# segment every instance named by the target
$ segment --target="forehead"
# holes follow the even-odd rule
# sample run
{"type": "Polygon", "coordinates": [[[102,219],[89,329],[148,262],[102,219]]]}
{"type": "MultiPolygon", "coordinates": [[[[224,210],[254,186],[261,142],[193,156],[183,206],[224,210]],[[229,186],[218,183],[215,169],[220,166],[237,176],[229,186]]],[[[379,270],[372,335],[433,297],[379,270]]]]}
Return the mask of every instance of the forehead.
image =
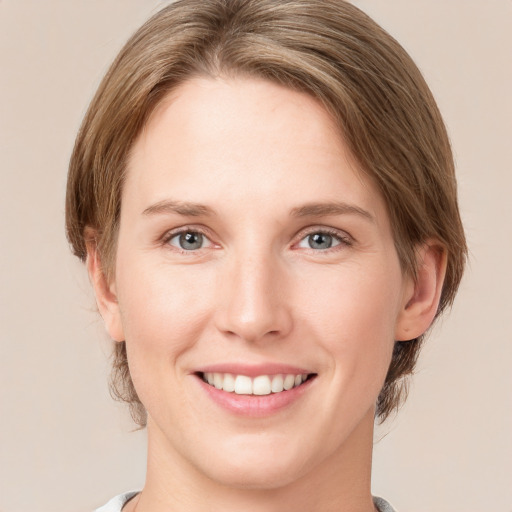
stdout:
{"type": "Polygon", "coordinates": [[[165,199],[170,194],[180,199],[206,203],[235,197],[244,199],[247,207],[259,198],[279,196],[281,203],[302,203],[310,201],[328,201],[349,200],[371,210],[382,202],[380,195],[368,178],[361,172],[347,148],[333,119],[323,106],[311,96],[263,80],[243,78],[216,79],[198,78],[186,82],[169,94],[154,111],[131,151],[123,200],[137,201],[139,210],[149,203],[165,199]]]}

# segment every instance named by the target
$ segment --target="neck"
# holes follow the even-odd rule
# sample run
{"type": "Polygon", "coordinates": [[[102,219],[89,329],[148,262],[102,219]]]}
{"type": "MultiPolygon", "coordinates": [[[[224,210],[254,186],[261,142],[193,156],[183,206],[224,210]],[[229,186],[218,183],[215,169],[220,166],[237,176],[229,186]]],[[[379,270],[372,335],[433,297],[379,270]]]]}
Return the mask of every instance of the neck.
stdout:
{"type": "Polygon", "coordinates": [[[214,512],[237,512],[244,509],[253,512],[280,512],[287,509],[296,512],[371,512],[375,510],[371,496],[371,462],[373,439],[373,411],[370,410],[340,449],[315,467],[305,468],[299,478],[278,487],[245,488],[216,481],[201,472],[174,450],[154,423],[148,421],[148,463],[146,483],[141,494],[126,506],[123,512],[200,512],[207,510],[214,512]]]}

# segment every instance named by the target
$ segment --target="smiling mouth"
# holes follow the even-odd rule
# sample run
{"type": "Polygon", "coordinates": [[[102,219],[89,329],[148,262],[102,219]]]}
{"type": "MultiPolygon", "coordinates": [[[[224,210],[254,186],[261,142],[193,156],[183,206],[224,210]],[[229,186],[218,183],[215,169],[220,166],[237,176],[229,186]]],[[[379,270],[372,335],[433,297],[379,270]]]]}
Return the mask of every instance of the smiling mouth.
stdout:
{"type": "Polygon", "coordinates": [[[260,375],[253,378],[245,375],[237,375],[229,373],[206,372],[197,374],[203,381],[219,390],[240,395],[250,395],[261,396],[285,392],[300,386],[307,381],[315,377],[317,374],[288,374],[266,375],[260,375]]]}

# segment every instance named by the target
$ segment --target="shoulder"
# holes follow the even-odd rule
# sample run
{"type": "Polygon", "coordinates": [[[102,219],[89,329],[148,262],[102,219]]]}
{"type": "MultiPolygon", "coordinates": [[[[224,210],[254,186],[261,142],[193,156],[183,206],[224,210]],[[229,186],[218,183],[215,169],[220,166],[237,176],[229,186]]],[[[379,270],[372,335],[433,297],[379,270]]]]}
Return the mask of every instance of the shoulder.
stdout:
{"type": "Polygon", "coordinates": [[[387,501],[382,498],[378,497],[374,497],[373,500],[378,512],[396,512],[395,510],[387,501]]]}
{"type": "Polygon", "coordinates": [[[137,491],[131,491],[117,496],[113,498],[108,502],[104,505],[96,510],[95,512],[120,512],[125,504],[139,492],[137,491]]]}

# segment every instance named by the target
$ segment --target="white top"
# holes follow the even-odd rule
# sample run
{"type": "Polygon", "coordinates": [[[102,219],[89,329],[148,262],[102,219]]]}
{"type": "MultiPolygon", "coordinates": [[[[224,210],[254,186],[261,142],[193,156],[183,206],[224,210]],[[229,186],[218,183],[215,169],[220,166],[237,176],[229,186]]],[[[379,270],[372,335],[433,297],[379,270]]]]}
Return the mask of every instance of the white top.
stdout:
{"type": "MultiPolygon", "coordinates": [[[[120,512],[125,504],[139,492],[137,491],[133,491],[131,492],[125,493],[117,496],[112,499],[106,504],[95,511],[96,512],[120,512]]],[[[397,512],[393,508],[387,501],[383,499],[378,497],[374,497],[374,503],[379,511],[380,512],[397,512]]]]}
{"type": "Polygon", "coordinates": [[[125,493],[117,496],[113,498],[107,503],[101,507],[94,512],[120,512],[125,504],[140,491],[130,491],[132,492],[125,493]]]}

